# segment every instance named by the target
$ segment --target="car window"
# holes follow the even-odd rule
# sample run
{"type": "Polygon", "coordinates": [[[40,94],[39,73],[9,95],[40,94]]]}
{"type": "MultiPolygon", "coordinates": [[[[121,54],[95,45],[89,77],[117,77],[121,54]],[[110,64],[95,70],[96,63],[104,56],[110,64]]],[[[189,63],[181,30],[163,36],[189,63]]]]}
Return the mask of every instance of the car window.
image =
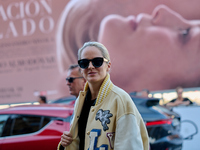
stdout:
{"type": "Polygon", "coordinates": [[[43,117],[43,122],[42,120],[41,128],[42,128],[51,121],[51,118],[49,117],[43,117]]]}
{"type": "Polygon", "coordinates": [[[13,135],[25,134],[34,132],[39,130],[40,123],[41,119],[41,117],[30,116],[26,116],[20,115],[15,118],[13,127],[12,134],[13,135]]]}
{"type": "Polygon", "coordinates": [[[0,115],[0,136],[1,138],[4,128],[4,127],[9,116],[10,115],[0,115]]]}
{"type": "Polygon", "coordinates": [[[11,136],[12,135],[16,135],[32,133],[37,131],[46,125],[50,120],[51,119],[47,117],[37,116],[21,115],[16,115],[15,119],[13,120],[14,122],[12,126],[11,136]]]}

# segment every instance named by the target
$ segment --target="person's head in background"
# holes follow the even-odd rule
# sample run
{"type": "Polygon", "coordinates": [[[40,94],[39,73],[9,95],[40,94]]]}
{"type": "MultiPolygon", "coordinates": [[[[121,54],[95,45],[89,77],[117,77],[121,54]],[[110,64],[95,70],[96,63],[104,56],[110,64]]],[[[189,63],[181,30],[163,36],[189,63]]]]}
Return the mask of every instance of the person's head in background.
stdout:
{"type": "Polygon", "coordinates": [[[46,96],[39,96],[38,100],[39,104],[46,104],[47,102],[46,96]]]}
{"type": "Polygon", "coordinates": [[[185,19],[200,19],[200,10],[199,8],[200,4],[200,0],[175,0],[177,1],[171,0],[162,1],[160,0],[111,0],[71,0],[67,5],[61,17],[59,22],[57,43],[58,47],[57,46],[58,52],[58,60],[61,71],[66,71],[70,63],[76,63],[77,57],[77,52],[80,47],[87,41],[97,41],[100,23],[105,16],[112,14],[118,14],[122,16],[126,17],[130,15],[137,15],[140,13],[146,13],[151,14],[154,8],[159,4],[163,4],[182,15],[185,19]]]}
{"type": "Polygon", "coordinates": [[[141,90],[146,88],[152,91],[155,90],[174,89],[178,86],[187,87],[196,87],[200,86],[200,61],[199,57],[200,49],[200,20],[187,20],[181,16],[181,15],[164,5],[159,5],[153,11],[152,15],[146,14],[140,14],[137,16],[131,16],[125,17],[118,15],[109,15],[102,20],[100,28],[98,41],[105,45],[109,50],[113,65],[111,74],[112,78],[116,85],[119,85],[127,91],[131,89],[141,90]]]}
{"type": "Polygon", "coordinates": [[[179,85],[176,89],[177,97],[178,99],[182,99],[183,97],[182,96],[183,92],[183,88],[180,86],[179,85]]]}
{"type": "Polygon", "coordinates": [[[76,96],[74,97],[78,97],[80,90],[81,92],[84,88],[85,83],[86,81],[83,77],[82,75],[78,64],[73,64],[75,65],[70,65],[70,67],[68,69],[66,81],[66,83],[69,88],[70,94],[76,96]]]}
{"type": "Polygon", "coordinates": [[[141,96],[144,97],[148,97],[149,93],[149,90],[147,89],[143,89],[141,92],[141,96]]]}

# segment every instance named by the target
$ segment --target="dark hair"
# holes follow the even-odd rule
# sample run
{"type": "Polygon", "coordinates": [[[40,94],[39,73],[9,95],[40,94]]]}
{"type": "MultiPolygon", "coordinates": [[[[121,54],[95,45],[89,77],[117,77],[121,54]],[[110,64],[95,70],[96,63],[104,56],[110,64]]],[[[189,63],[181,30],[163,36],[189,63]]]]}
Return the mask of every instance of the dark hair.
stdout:
{"type": "Polygon", "coordinates": [[[147,92],[148,95],[150,91],[147,89],[145,89],[141,90],[147,92]]]}
{"type": "Polygon", "coordinates": [[[46,98],[45,96],[39,96],[41,100],[45,103],[47,103],[46,98]]]}
{"type": "Polygon", "coordinates": [[[68,70],[72,70],[76,68],[79,68],[79,74],[82,75],[81,73],[81,69],[80,69],[78,64],[73,64],[69,66],[68,70]]]}
{"type": "Polygon", "coordinates": [[[71,65],[70,65],[68,70],[71,70],[80,66],[77,64],[73,64],[71,65]]]}
{"type": "Polygon", "coordinates": [[[178,94],[178,92],[179,89],[184,89],[180,86],[177,86],[179,87],[175,87],[177,88],[175,89],[178,94]]]}

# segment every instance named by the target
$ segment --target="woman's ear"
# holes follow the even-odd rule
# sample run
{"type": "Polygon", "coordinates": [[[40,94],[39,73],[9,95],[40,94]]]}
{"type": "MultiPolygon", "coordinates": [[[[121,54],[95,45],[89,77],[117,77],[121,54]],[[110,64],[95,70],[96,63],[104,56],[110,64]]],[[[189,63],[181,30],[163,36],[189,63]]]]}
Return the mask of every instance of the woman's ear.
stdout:
{"type": "Polygon", "coordinates": [[[111,66],[111,62],[109,61],[107,69],[107,72],[110,72],[111,66]]]}

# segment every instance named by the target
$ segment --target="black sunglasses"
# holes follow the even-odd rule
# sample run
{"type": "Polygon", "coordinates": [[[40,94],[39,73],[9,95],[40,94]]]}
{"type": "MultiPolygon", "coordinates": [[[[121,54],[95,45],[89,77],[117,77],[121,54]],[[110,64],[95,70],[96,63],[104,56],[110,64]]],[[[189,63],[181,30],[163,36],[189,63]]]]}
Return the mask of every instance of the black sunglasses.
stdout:
{"type": "Polygon", "coordinates": [[[73,83],[74,80],[80,78],[84,78],[82,77],[70,77],[66,78],[66,82],[67,80],[69,83],[73,83]]]}
{"type": "Polygon", "coordinates": [[[88,68],[90,61],[91,61],[93,66],[96,68],[101,67],[104,61],[106,62],[110,62],[105,58],[101,57],[96,57],[92,59],[82,59],[78,60],[78,65],[79,63],[80,68],[84,69],[88,68]]]}

